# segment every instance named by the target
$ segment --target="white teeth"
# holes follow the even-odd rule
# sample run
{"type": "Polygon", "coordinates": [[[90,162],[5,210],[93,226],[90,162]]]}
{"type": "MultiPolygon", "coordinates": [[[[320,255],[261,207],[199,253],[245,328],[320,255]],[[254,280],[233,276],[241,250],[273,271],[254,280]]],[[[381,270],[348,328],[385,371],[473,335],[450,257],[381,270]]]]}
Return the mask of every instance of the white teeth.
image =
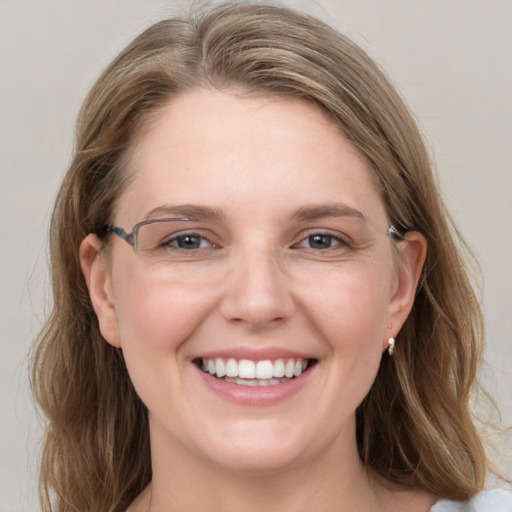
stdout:
{"type": "Polygon", "coordinates": [[[246,379],[252,379],[256,378],[256,366],[254,362],[246,359],[242,359],[239,363],[239,377],[246,379]]]}
{"type": "Polygon", "coordinates": [[[235,382],[240,385],[251,386],[253,387],[258,386],[258,381],[254,379],[249,379],[237,378],[235,382]]]}
{"type": "Polygon", "coordinates": [[[201,362],[201,367],[203,371],[219,378],[223,378],[230,383],[242,379],[242,385],[258,385],[263,386],[279,384],[294,377],[299,377],[308,367],[308,360],[302,359],[283,359],[254,361],[246,359],[237,360],[233,358],[225,359],[221,358],[209,359],[203,358],[201,362]]]}
{"type": "Polygon", "coordinates": [[[294,375],[294,370],[295,364],[293,360],[288,360],[285,366],[285,376],[289,378],[292,378],[294,375]]]}
{"type": "Polygon", "coordinates": [[[275,379],[246,379],[230,377],[225,377],[224,381],[231,383],[235,383],[241,385],[253,387],[259,386],[262,387],[277,385],[286,382],[290,380],[289,378],[275,379]]]}
{"type": "Polygon", "coordinates": [[[273,376],[273,366],[272,362],[268,360],[263,360],[265,361],[258,361],[256,365],[256,378],[261,379],[271,379],[273,376]]]}
{"type": "Polygon", "coordinates": [[[284,377],[285,375],[285,365],[283,359],[279,359],[274,362],[273,369],[273,377],[280,378],[284,377]]]}
{"type": "Polygon", "coordinates": [[[216,371],[216,376],[220,378],[225,376],[226,374],[226,368],[224,362],[221,358],[217,358],[215,361],[216,371]]]}
{"type": "Polygon", "coordinates": [[[239,370],[237,361],[234,359],[230,358],[227,362],[226,367],[226,376],[229,377],[238,377],[238,372],[239,370]]]}

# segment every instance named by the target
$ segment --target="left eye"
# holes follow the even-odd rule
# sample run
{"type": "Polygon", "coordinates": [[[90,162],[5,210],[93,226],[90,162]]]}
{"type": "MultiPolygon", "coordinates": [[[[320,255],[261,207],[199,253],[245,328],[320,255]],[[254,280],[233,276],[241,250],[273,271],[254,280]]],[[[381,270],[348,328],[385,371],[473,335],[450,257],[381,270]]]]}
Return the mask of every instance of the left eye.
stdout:
{"type": "Polygon", "coordinates": [[[337,237],[333,235],[329,234],[325,234],[317,233],[309,236],[302,240],[298,245],[301,247],[318,250],[322,250],[329,249],[333,247],[343,245],[342,241],[337,237]]]}

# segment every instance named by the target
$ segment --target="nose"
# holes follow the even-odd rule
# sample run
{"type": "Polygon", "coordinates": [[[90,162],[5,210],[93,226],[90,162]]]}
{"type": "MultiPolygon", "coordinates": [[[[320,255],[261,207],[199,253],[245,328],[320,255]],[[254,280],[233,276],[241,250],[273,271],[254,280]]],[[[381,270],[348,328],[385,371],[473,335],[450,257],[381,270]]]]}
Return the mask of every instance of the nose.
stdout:
{"type": "Polygon", "coordinates": [[[230,274],[225,284],[226,286],[220,309],[224,318],[230,322],[242,324],[251,330],[259,330],[283,323],[287,318],[291,317],[295,309],[293,298],[290,292],[290,280],[283,268],[282,262],[270,251],[263,251],[246,251],[244,254],[240,253],[233,263],[230,274]]]}

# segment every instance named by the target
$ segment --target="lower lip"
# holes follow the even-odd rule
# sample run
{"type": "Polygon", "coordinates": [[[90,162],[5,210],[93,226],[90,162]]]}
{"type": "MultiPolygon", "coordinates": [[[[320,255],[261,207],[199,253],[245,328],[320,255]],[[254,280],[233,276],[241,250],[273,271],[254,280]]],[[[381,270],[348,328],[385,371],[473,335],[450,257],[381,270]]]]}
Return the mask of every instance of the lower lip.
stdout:
{"type": "Polygon", "coordinates": [[[201,379],[212,392],[224,399],[239,405],[250,406],[269,406],[277,404],[289,398],[298,393],[311,377],[316,365],[311,367],[299,376],[281,384],[265,386],[246,386],[228,382],[224,380],[212,376],[194,365],[201,379]]]}

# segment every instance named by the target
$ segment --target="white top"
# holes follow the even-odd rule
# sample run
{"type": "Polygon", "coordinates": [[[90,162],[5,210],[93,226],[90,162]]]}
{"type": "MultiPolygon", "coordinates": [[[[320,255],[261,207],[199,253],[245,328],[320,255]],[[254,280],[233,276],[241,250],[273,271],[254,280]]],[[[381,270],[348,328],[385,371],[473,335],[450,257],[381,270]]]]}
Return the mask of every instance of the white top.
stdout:
{"type": "Polygon", "coordinates": [[[443,500],[437,503],[431,508],[429,512],[512,512],[512,492],[504,490],[492,490],[480,492],[476,495],[468,502],[456,502],[447,500],[443,500]]]}

